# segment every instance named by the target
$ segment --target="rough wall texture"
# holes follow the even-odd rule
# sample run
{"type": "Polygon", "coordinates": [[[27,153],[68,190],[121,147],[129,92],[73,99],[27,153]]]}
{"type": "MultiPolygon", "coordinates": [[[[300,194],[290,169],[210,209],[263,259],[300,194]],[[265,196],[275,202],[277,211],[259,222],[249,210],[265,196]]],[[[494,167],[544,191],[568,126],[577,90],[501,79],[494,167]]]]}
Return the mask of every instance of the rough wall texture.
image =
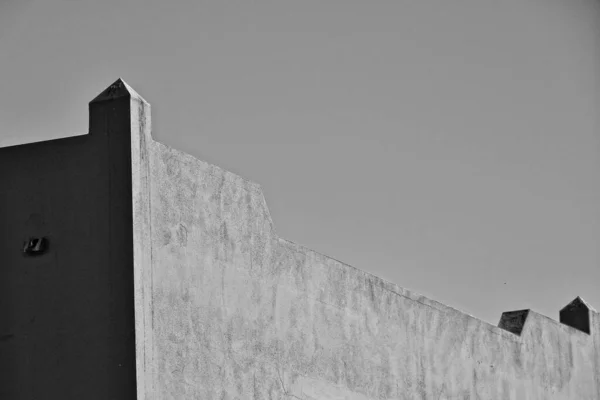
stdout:
{"type": "Polygon", "coordinates": [[[600,380],[598,336],[600,320],[597,313],[590,311],[593,328],[590,335],[531,311],[522,319],[520,335],[491,325],[354,268],[278,237],[259,186],[150,139],[146,144],[149,156],[151,244],[153,350],[155,358],[156,399],[499,399],[600,399],[600,380]]]}
{"type": "Polygon", "coordinates": [[[498,328],[277,236],[260,186],[152,140],[149,104],[119,79],[91,103],[91,135],[0,150],[0,370],[2,399],[117,399],[134,398],[151,400],[184,399],[357,399],[519,399],[600,399],[600,316],[579,298],[560,312],[562,324],[527,309],[503,314],[498,328]],[[24,235],[50,235],[51,251],[44,258],[23,258],[18,250],[24,235]]]}

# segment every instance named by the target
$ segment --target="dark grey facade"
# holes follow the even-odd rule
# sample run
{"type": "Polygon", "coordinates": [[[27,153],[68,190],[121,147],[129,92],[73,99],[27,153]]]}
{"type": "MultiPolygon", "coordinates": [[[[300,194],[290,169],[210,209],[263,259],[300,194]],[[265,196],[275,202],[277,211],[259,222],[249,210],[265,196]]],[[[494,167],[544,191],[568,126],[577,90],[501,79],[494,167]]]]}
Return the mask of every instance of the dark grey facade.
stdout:
{"type": "Polygon", "coordinates": [[[132,209],[129,101],[128,96],[112,100],[100,100],[90,103],[90,129],[87,135],[9,147],[0,149],[0,399],[136,399],[134,313],[132,209]],[[43,238],[48,241],[43,254],[26,254],[23,244],[31,238],[43,238]]]}

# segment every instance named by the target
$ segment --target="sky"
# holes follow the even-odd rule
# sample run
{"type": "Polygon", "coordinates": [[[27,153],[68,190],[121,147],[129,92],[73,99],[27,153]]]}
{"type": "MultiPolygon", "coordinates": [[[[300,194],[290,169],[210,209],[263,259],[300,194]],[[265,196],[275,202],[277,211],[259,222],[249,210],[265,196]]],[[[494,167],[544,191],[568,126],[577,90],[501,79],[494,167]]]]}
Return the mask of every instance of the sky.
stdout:
{"type": "Polygon", "coordinates": [[[528,308],[558,320],[558,310],[579,295],[600,310],[600,3],[596,0],[325,0],[279,1],[181,0],[0,0],[0,146],[85,134],[88,128],[87,103],[120,76],[152,104],[153,138],[261,184],[279,236],[301,244],[496,325],[502,312],[528,308]]]}

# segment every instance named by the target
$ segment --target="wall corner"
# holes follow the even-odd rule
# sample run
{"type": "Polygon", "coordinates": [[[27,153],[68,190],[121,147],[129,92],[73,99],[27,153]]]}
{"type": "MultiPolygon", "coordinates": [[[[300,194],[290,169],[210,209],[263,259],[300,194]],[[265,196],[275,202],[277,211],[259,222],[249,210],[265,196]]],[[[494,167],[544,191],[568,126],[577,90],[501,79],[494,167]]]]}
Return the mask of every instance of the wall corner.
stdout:
{"type": "Polygon", "coordinates": [[[151,136],[151,105],[134,91],[124,84],[130,94],[131,154],[132,195],[133,237],[133,254],[136,350],[137,389],[139,400],[155,399],[155,383],[157,379],[154,360],[154,340],[152,314],[153,301],[152,296],[152,253],[150,193],[151,189],[150,168],[149,164],[151,136]]]}

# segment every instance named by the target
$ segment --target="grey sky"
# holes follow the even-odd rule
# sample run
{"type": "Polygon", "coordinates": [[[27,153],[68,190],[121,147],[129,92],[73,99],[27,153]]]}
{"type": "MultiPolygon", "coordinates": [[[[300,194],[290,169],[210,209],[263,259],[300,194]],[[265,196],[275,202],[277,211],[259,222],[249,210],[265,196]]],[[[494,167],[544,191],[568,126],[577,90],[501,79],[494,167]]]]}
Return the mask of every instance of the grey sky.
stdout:
{"type": "Polygon", "coordinates": [[[502,311],[529,308],[558,319],[558,310],[578,294],[600,308],[600,124],[600,2],[593,0],[439,0],[219,1],[177,0],[170,1],[76,0],[0,1],[0,146],[87,132],[87,102],[121,76],[153,105],[154,138],[262,184],[279,235],[496,324],[502,311]]]}

